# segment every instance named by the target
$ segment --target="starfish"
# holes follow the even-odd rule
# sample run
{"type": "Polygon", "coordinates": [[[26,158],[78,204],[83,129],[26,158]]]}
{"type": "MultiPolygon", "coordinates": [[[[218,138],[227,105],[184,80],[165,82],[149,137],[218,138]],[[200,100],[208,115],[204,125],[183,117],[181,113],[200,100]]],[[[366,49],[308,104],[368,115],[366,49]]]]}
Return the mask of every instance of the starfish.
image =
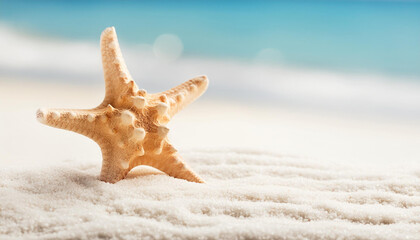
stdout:
{"type": "Polygon", "coordinates": [[[200,76],[192,79],[167,91],[151,94],[142,89],[139,89],[129,73],[121,52],[114,26],[103,30],[100,42],[106,92],[103,102],[95,108],[91,109],[39,109],[36,114],[38,120],[45,125],[72,131],[88,137],[97,143],[101,149],[103,161],[100,176],[100,180],[107,182],[114,183],[124,178],[131,169],[139,165],[147,165],[155,168],[173,177],[199,183],[205,182],[190,169],[173,146],[169,142],[167,136],[169,129],[165,126],[176,113],[203,94],[209,84],[206,76],[200,76]]]}

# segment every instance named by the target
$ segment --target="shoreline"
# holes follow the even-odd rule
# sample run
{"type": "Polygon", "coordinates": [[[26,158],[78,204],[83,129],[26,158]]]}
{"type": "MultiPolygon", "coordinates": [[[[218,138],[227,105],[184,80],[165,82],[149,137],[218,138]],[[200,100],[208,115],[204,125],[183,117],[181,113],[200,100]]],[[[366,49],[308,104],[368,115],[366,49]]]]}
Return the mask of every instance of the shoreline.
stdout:
{"type": "MultiPolygon", "coordinates": [[[[231,60],[222,60],[193,57],[182,57],[173,61],[160,58],[155,55],[152,48],[133,46],[123,44],[122,51],[131,74],[138,83],[151,92],[172,87],[187,79],[206,73],[212,83],[204,97],[237,99],[248,104],[253,101],[263,104],[276,105],[291,105],[346,112],[402,116],[420,121],[420,78],[413,78],[395,77],[384,75],[348,73],[313,69],[302,69],[279,64],[273,65],[255,62],[249,63],[231,60]]],[[[5,35],[0,41],[0,45],[7,46],[0,60],[0,78],[13,78],[30,80],[39,79],[44,82],[56,82],[82,84],[95,86],[103,84],[103,77],[99,47],[99,43],[64,41],[32,38],[7,30],[5,35]],[[10,46],[10,42],[17,43],[10,46]]]]}

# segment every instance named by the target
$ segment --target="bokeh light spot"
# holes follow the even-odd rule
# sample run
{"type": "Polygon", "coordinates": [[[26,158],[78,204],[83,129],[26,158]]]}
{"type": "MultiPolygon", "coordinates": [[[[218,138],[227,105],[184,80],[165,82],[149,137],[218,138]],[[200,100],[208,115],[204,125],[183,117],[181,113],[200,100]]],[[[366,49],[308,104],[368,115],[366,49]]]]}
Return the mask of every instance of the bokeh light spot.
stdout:
{"type": "Polygon", "coordinates": [[[279,63],[282,61],[282,55],[280,51],[274,48],[264,48],[258,52],[255,59],[256,63],[268,64],[279,63]]]}
{"type": "Polygon", "coordinates": [[[174,61],[178,59],[182,54],[183,50],[183,44],[181,40],[178,36],[171,34],[161,34],[155,41],[153,45],[153,51],[155,55],[159,60],[170,61],[174,61]]]}

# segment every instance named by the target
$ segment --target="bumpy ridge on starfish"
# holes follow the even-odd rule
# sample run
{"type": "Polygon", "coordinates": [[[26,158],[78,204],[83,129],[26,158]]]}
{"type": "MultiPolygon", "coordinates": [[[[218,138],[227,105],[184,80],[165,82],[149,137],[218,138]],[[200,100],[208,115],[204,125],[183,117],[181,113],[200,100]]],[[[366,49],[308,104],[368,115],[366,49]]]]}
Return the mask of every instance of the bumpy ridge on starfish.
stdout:
{"type": "Polygon", "coordinates": [[[169,116],[173,116],[181,110],[186,106],[202,95],[206,89],[208,84],[207,76],[199,76],[181,84],[167,91],[155,95],[159,97],[164,96],[171,107],[168,112],[169,116]]]}
{"type": "Polygon", "coordinates": [[[54,127],[73,131],[86,136],[97,142],[101,149],[103,158],[100,180],[114,183],[124,178],[131,169],[139,165],[148,165],[156,168],[174,177],[200,183],[205,182],[187,166],[175,149],[169,142],[167,136],[169,129],[164,125],[174,115],[184,107],[196,99],[206,90],[208,83],[207,77],[203,76],[194,78],[165,92],[153,94],[149,94],[144,90],[139,90],[128,71],[122,56],[115,31],[113,27],[104,30],[101,37],[101,49],[106,89],[105,99],[97,108],[84,110],[72,109],[41,109],[37,111],[37,119],[42,123],[54,127]]]}

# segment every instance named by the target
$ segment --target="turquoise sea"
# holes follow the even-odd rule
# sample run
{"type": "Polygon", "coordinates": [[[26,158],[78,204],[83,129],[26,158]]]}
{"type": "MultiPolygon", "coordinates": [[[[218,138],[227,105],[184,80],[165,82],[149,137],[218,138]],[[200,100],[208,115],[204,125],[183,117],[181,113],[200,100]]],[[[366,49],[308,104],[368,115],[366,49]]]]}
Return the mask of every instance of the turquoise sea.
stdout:
{"type": "Polygon", "coordinates": [[[131,44],[145,43],[152,44],[159,35],[167,33],[176,35],[183,41],[183,56],[193,56],[217,59],[229,59],[247,62],[253,60],[265,49],[269,49],[276,54],[269,58],[270,63],[296,67],[343,71],[344,72],[383,74],[408,77],[418,80],[420,76],[420,2],[412,1],[347,1],[343,0],[327,1],[305,1],[301,0],[289,1],[221,1],[217,0],[175,1],[64,1],[58,0],[42,1],[0,0],[0,23],[27,33],[65,39],[91,41],[96,43],[101,31],[108,26],[116,26],[121,41],[131,44]]]}
{"type": "Polygon", "coordinates": [[[204,98],[233,98],[243,102],[257,102],[265,104],[281,104],[297,105],[312,109],[320,107],[339,111],[387,114],[394,116],[408,116],[420,120],[420,1],[354,1],[349,0],[239,1],[202,0],[188,1],[68,1],[56,0],[44,1],[0,0],[0,81],[14,79],[37,81],[63,82],[73,84],[92,84],[103,85],[99,46],[100,33],[107,27],[115,26],[127,64],[132,76],[140,86],[153,92],[172,87],[196,75],[207,74],[210,80],[210,86],[204,98]]]}

